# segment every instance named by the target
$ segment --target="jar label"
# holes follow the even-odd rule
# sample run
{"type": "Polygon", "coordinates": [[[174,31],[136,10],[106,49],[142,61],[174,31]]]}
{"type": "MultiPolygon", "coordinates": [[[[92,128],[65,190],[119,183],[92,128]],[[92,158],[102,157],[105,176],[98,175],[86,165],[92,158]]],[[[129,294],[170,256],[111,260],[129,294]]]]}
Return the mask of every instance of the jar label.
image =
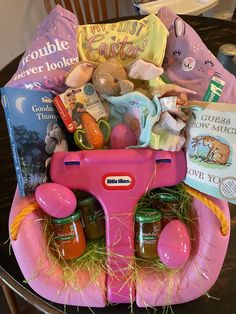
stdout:
{"type": "Polygon", "coordinates": [[[59,241],[70,241],[75,239],[75,234],[70,234],[66,235],[63,235],[55,237],[54,240],[59,241]]]}
{"type": "Polygon", "coordinates": [[[72,224],[66,227],[66,228],[62,225],[56,225],[55,228],[55,232],[56,236],[54,238],[55,241],[62,241],[64,242],[69,241],[73,241],[76,237],[77,235],[79,242],[79,232],[77,232],[77,227],[75,223],[72,223],[72,224]]]}
{"type": "Polygon", "coordinates": [[[143,224],[142,228],[140,228],[140,225],[136,224],[135,229],[136,227],[136,240],[140,242],[154,242],[158,240],[160,232],[160,222],[156,222],[158,223],[149,223],[143,224]]]}
{"type": "Polygon", "coordinates": [[[90,224],[95,223],[96,223],[96,221],[104,218],[104,213],[102,209],[98,209],[98,210],[91,211],[91,212],[88,216],[88,220],[90,224]]]}
{"type": "Polygon", "coordinates": [[[151,242],[156,241],[158,240],[159,232],[160,229],[157,229],[152,232],[148,233],[143,233],[138,235],[137,240],[137,241],[142,242],[151,242]]]}
{"type": "Polygon", "coordinates": [[[142,239],[144,241],[149,241],[147,242],[152,241],[156,241],[157,240],[157,236],[143,236],[142,239]]]}

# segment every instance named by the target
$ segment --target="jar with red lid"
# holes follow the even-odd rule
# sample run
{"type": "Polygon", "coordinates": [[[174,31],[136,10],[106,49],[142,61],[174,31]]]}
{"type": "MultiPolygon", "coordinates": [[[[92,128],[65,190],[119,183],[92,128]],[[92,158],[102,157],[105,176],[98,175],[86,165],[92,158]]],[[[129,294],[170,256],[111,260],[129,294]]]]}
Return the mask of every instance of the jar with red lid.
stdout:
{"type": "Polygon", "coordinates": [[[72,260],[82,256],[86,249],[86,242],[84,233],[82,225],[80,219],[81,215],[79,211],[69,216],[64,218],[60,218],[52,219],[52,223],[54,232],[54,241],[56,242],[58,251],[57,255],[61,256],[64,260],[72,260]]]}

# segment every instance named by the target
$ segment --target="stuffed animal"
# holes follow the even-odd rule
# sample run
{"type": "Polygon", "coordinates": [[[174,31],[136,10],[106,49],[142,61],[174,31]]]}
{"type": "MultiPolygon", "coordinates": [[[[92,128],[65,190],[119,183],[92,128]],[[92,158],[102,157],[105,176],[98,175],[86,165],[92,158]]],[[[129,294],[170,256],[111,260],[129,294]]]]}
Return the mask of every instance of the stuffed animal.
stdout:
{"type": "Polygon", "coordinates": [[[68,151],[68,145],[63,130],[59,127],[57,123],[50,122],[47,127],[47,134],[45,138],[45,144],[46,142],[45,151],[50,155],[54,153],[54,152],[61,151],[68,151]]]}
{"type": "Polygon", "coordinates": [[[182,148],[186,141],[185,137],[180,132],[185,128],[186,124],[179,118],[172,116],[167,110],[161,114],[159,121],[155,123],[152,129],[151,134],[149,146],[154,149],[158,149],[168,151],[178,151],[182,148]]]}
{"type": "Polygon", "coordinates": [[[197,110],[196,106],[192,106],[188,107],[187,92],[194,93],[190,90],[184,89],[174,84],[169,84],[171,89],[171,94],[176,94],[180,93],[180,97],[174,96],[169,96],[160,98],[161,112],[160,119],[154,125],[152,129],[151,135],[150,142],[149,146],[154,149],[159,149],[167,151],[179,151],[183,147],[186,142],[186,135],[185,128],[189,119],[190,119],[192,114],[192,110],[197,110]]]}
{"type": "Polygon", "coordinates": [[[123,95],[133,91],[134,89],[134,84],[128,79],[149,80],[161,75],[163,73],[163,69],[153,64],[140,59],[136,61],[125,67],[121,63],[115,59],[111,59],[102,63],[97,63],[90,61],[83,61],[78,63],[68,74],[65,80],[65,83],[68,87],[75,88],[81,87],[89,81],[92,80],[93,86],[100,95],[114,96],[123,95]]]}
{"type": "Polygon", "coordinates": [[[104,95],[103,94],[111,96],[118,95],[122,95],[130,92],[134,90],[134,85],[129,79],[128,81],[128,76],[126,71],[122,64],[113,59],[100,64],[96,68],[93,74],[92,80],[94,87],[100,95],[104,95]]]}
{"type": "MultiPolygon", "coordinates": [[[[62,151],[68,151],[68,144],[64,133],[57,123],[51,122],[47,125],[47,131],[45,139],[46,147],[45,145],[45,150],[47,154],[51,155],[55,152],[62,151]]],[[[46,173],[47,173],[44,183],[50,180],[50,166],[51,158],[53,157],[48,157],[45,162],[46,173]]]]}
{"type": "Polygon", "coordinates": [[[130,126],[136,135],[138,132],[138,139],[136,147],[145,148],[143,147],[148,147],[150,140],[151,131],[153,126],[155,122],[159,120],[161,110],[159,99],[155,97],[151,100],[143,94],[137,91],[130,92],[132,93],[119,96],[110,96],[104,95],[105,99],[109,101],[116,109],[119,112],[124,115],[124,120],[127,114],[131,117],[130,122],[130,126]],[[136,127],[137,128],[133,129],[133,122],[136,121],[136,127]]]}
{"type": "Polygon", "coordinates": [[[123,110],[124,117],[119,122],[126,122],[128,116],[130,120],[128,124],[138,137],[138,143],[137,147],[146,147],[150,144],[150,146],[157,149],[174,150],[179,150],[185,142],[185,138],[180,133],[189,117],[182,111],[177,108],[187,104],[187,93],[195,94],[194,91],[181,87],[175,84],[166,84],[161,81],[159,86],[148,90],[141,86],[134,85],[130,79],[143,83],[158,78],[163,73],[163,69],[153,64],[140,59],[125,67],[121,63],[114,59],[109,60],[99,64],[95,62],[85,61],[79,62],[68,74],[65,80],[66,85],[72,88],[78,88],[91,80],[96,91],[105,99],[115,107],[116,111],[120,112],[123,110]],[[175,98],[173,109],[169,108],[161,111],[166,111],[160,115],[158,103],[158,98],[168,98],[167,96],[175,96],[170,98],[175,98]],[[167,134],[170,145],[160,145],[160,137],[165,143],[167,134]],[[150,143],[151,130],[155,123],[157,123],[152,132],[152,139],[150,143]],[[155,113],[151,111],[155,107],[155,113]],[[160,123],[157,122],[160,117],[160,123]],[[145,112],[147,109],[149,113],[145,112]]]}

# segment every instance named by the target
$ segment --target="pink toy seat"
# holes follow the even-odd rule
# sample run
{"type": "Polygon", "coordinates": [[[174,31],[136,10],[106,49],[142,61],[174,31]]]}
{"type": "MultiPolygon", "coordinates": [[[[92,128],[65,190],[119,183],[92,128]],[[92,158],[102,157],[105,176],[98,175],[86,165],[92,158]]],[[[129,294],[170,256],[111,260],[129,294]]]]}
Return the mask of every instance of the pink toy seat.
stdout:
{"type": "Polygon", "coordinates": [[[185,157],[183,151],[175,153],[157,151],[149,149],[134,149],[132,150],[108,150],[72,152],[67,153],[61,152],[55,153],[52,158],[51,165],[51,177],[54,182],[62,184],[71,189],[76,189],[88,191],[96,197],[103,207],[106,218],[106,242],[108,254],[108,266],[111,270],[114,276],[107,276],[107,293],[108,301],[112,303],[130,303],[134,298],[134,286],[130,279],[131,275],[129,267],[134,254],[134,229],[133,225],[135,206],[143,194],[156,187],[175,185],[184,179],[186,172],[186,166],[185,157]]]}
{"type": "MultiPolygon", "coordinates": [[[[53,271],[46,252],[46,241],[37,212],[32,213],[25,218],[20,227],[17,240],[12,242],[12,246],[19,265],[25,278],[29,281],[29,285],[40,295],[54,302],[73,305],[95,307],[106,307],[106,301],[121,303],[127,303],[136,300],[139,307],[184,303],[197,298],[209,290],[216,280],[220,272],[228,246],[229,236],[222,236],[220,232],[220,223],[207,207],[198,201],[194,200],[196,215],[197,239],[194,241],[190,259],[181,270],[170,276],[167,272],[155,272],[145,269],[141,271],[137,279],[136,286],[129,280],[130,276],[129,263],[131,263],[134,252],[134,238],[133,217],[135,205],[144,193],[156,187],[174,185],[183,180],[185,173],[185,160],[183,152],[171,153],[149,150],[135,150],[87,151],[64,153],[57,153],[52,157],[51,174],[53,180],[70,188],[84,190],[93,194],[103,206],[106,217],[106,230],[107,250],[111,253],[107,262],[115,275],[110,276],[102,272],[95,282],[86,284],[91,279],[87,273],[79,272],[76,276],[83,287],[79,290],[72,287],[64,287],[61,268],[54,266],[53,271]],[[172,284],[172,289],[170,291],[169,278],[172,284]]],[[[34,199],[29,197],[21,198],[17,190],[16,192],[10,215],[10,225],[18,213],[34,199]]],[[[221,209],[230,221],[229,208],[225,202],[211,198],[221,209]]]]}

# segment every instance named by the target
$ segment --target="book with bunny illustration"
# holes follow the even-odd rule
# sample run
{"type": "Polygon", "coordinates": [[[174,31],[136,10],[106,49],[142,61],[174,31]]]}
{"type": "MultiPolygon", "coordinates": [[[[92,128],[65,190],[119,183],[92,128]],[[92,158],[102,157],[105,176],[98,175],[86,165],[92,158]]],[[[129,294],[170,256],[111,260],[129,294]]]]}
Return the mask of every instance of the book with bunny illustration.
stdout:
{"type": "Polygon", "coordinates": [[[61,121],[53,104],[53,95],[48,91],[43,91],[29,90],[7,87],[1,89],[2,102],[6,118],[9,135],[12,149],[15,168],[20,194],[24,196],[33,192],[37,186],[46,180],[46,161],[58,147],[65,140],[63,132],[60,126],[61,121]]]}
{"type": "Polygon", "coordinates": [[[235,155],[236,149],[236,104],[197,102],[190,103],[198,106],[198,110],[194,110],[194,114],[189,126],[189,139],[186,152],[187,162],[187,173],[185,183],[200,191],[235,204],[236,204],[236,159],[235,155]]]}

